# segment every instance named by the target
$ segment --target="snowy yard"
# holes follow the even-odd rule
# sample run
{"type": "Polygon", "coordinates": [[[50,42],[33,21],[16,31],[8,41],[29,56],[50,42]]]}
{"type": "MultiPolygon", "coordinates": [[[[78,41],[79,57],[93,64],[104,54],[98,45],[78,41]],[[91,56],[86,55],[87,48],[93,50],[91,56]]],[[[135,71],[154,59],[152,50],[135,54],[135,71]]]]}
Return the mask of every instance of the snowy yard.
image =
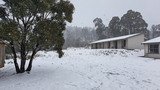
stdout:
{"type": "Polygon", "coordinates": [[[30,74],[18,74],[20,75],[15,74],[14,66],[12,60],[7,60],[5,67],[6,68],[0,69],[0,90],[160,90],[160,59],[145,58],[140,56],[143,56],[143,51],[139,50],[102,50],[80,49],[75,49],[73,48],[71,49],[64,50],[65,54],[63,58],[59,59],[57,53],[53,52],[39,52],[39,57],[35,58],[32,71],[30,74]]]}

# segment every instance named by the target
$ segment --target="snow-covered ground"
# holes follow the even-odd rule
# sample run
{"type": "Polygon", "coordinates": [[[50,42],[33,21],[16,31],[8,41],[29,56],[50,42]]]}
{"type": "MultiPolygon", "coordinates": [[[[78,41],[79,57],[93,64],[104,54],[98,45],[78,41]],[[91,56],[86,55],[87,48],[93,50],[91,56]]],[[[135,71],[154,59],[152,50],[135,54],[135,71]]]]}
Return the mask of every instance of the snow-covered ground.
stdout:
{"type": "Polygon", "coordinates": [[[23,74],[15,74],[14,66],[12,61],[8,60],[6,62],[5,68],[0,69],[0,90],[160,90],[160,59],[145,58],[141,56],[143,56],[143,50],[104,50],[78,49],[73,48],[71,49],[64,50],[65,54],[63,58],[59,59],[57,53],[53,52],[39,52],[39,57],[35,58],[32,71],[30,74],[25,73],[23,74]]]}

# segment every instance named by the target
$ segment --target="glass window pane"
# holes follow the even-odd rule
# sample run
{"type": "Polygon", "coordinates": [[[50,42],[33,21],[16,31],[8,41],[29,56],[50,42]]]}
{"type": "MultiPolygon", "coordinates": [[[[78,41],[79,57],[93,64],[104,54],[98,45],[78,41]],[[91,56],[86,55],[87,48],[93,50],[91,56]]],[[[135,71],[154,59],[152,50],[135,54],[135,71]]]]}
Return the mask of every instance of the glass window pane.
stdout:
{"type": "Polygon", "coordinates": [[[149,45],[149,53],[153,53],[158,54],[159,52],[159,45],[157,44],[152,44],[154,45],[149,45]]]}

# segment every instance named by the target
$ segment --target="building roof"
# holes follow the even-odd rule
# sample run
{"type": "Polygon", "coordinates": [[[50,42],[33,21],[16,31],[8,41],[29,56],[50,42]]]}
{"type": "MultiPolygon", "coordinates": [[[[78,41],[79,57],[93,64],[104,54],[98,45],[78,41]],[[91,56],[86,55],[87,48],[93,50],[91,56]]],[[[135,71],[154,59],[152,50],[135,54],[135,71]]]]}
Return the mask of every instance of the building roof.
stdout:
{"type": "Polygon", "coordinates": [[[155,38],[144,42],[143,43],[143,44],[156,43],[160,43],[160,37],[155,38]]]}
{"type": "Polygon", "coordinates": [[[113,41],[122,40],[135,36],[139,35],[141,33],[135,33],[137,34],[133,34],[122,36],[111,38],[99,40],[91,43],[91,44],[98,43],[106,42],[113,41]]]}

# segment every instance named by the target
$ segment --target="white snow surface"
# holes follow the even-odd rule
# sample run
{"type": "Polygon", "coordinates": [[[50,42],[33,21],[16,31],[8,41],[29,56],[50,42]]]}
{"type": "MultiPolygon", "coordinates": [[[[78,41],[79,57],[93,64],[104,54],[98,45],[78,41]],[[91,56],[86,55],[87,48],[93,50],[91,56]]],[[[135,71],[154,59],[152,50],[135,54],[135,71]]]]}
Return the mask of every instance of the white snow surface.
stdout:
{"type": "Polygon", "coordinates": [[[143,44],[152,43],[160,43],[160,37],[159,37],[152,39],[142,43],[145,43],[143,44]]]}
{"type": "Polygon", "coordinates": [[[143,55],[143,50],[122,50],[124,49],[116,50],[113,49],[95,50],[79,48],[80,49],[73,48],[69,48],[71,49],[64,50],[65,54],[61,59],[59,59],[57,53],[52,51],[48,52],[42,51],[38,53],[38,57],[36,57],[33,63],[33,68],[30,74],[25,73],[23,74],[15,74],[14,65],[12,60],[6,60],[5,68],[0,69],[0,90],[160,90],[160,59],[144,58],[143,55]]]}
{"type": "Polygon", "coordinates": [[[92,42],[91,44],[98,43],[106,42],[113,41],[126,39],[140,34],[141,33],[135,33],[137,34],[133,34],[121,36],[112,38],[104,39],[92,42]]]}

